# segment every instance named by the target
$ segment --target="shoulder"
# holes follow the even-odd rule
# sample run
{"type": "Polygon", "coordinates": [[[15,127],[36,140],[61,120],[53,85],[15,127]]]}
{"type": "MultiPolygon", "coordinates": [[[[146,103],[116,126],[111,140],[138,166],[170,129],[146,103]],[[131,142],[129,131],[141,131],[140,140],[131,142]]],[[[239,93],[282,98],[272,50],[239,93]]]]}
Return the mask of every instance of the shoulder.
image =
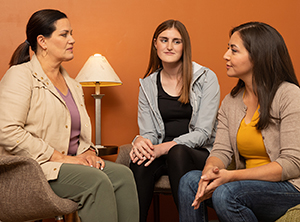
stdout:
{"type": "Polygon", "coordinates": [[[31,66],[30,62],[27,62],[19,65],[15,65],[9,68],[3,77],[1,81],[3,81],[2,82],[11,80],[15,82],[18,82],[15,80],[22,81],[29,81],[30,78],[27,77],[32,76],[33,71],[31,66]]]}
{"type": "Polygon", "coordinates": [[[143,87],[155,84],[156,86],[157,74],[158,76],[158,71],[157,71],[142,79],[139,79],[141,86],[143,86],[143,87]]]}
{"type": "Polygon", "coordinates": [[[297,85],[287,82],[283,82],[278,88],[274,97],[273,102],[273,106],[286,104],[290,103],[299,105],[300,103],[300,89],[297,85]]]}
{"type": "Polygon", "coordinates": [[[278,88],[276,93],[275,96],[285,95],[289,95],[298,94],[300,93],[300,89],[297,85],[287,82],[283,82],[278,88]]]}
{"type": "Polygon", "coordinates": [[[213,71],[206,67],[200,65],[194,62],[193,63],[193,75],[191,84],[192,88],[199,88],[202,90],[208,89],[211,90],[215,91],[215,90],[219,91],[219,84],[218,79],[216,75],[213,71]]]}
{"type": "Polygon", "coordinates": [[[230,108],[236,106],[244,106],[243,100],[242,99],[244,91],[245,90],[241,90],[237,95],[233,97],[230,93],[225,96],[221,104],[221,106],[223,109],[230,108]]]}

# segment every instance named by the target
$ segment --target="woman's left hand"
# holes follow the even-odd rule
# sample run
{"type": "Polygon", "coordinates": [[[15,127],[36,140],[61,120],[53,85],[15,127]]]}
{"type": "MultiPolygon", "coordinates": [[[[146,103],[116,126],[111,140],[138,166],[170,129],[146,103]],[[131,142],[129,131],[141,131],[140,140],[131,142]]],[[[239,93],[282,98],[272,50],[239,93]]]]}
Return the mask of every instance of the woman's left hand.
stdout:
{"type": "Polygon", "coordinates": [[[163,155],[164,153],[161,147],[160,146],[161,144],[157,145],[154,145],[153,154],[154,155],[151,155],[150,159],[140,160],[138,162],[139,165],[143,163],[145,161],[147,161],[144,166],[146,167],[150,165],[155,159],[163,155]]]}
{"type": "Polygon", "coordinates": [[[219,170],[216,166],[215,168],[213,168],[209,171],[201,176],[201,179],[200,179],[198,188],[197,193],[193,202],[192,205],[197,210],[200,204],[200,203],[207,199],[211,198],[214,191],[217,187],[221,185],[231,181],[232,176],[231,174],[235,171],[233,170],[229,171],[225,169],[223,169],[219,170]]]}
{"type": "Polygon", "coordinates": [[[93,151],[89,149],[85,152],[77,156],[80,158],[81,158],[85,159],[88,162],[91,167],[93,167],[103,170],[105,166],[105,162],[101,158],[96,155],[95,151],[93,151]]]}
{"type": "MultiPolygon", "coordinates": [[[[167,142],[156,145],[154,145],[153,154],[150,158],[151,159],[146,159],[148,160],[145,164],[144,166],[146,167],[150,165],[155,159],[163,155],[167,154],[171,147],[172,147],[177,144],[176,142],[172,141],[168,142],[167,142]]],[[[141,160],[137,163],[140,164],[146,160],[141,160]]]]}

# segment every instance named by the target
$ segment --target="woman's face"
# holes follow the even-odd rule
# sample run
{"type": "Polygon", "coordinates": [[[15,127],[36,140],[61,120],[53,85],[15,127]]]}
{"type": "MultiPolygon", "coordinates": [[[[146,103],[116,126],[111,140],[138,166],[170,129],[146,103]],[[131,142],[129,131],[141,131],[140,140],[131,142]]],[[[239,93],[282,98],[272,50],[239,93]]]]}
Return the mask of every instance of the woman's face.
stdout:
{"type": "Polygon", "coordinates": [[[162,61],[162,63],[177,63],[181,61],[181,59],[183,51],[183,47],[182,38],[180,34],[177,29],[173,28],[169,28],[171,29],[167,29],[159,34],[157,38],[158,39],[154,39],[154,45],[157,51],[158,58],[159,57],[162,61]]]}
{"type": "Polygon", "coordinates": [[[56,21],[55,25],[56,29],[49,38],[45,38],[45,42],[47,47],[47,52],[50,57],[54,59],[61,62],[64,61],[68,61],[72,59],[73,59],[74,55],[73,54],[73,46],[75,42],[74,38],[72,36],[72,29],[69,21],[67,18],[63,18],[56,21]]]}
{"type": "Polygon", "coordinates": [[[246,48],[244,47],[242,39],[240,37],[239,32],[235,32],[231,37],[229,42],[228,45],[228,49],[223,58],[226,60],[227,75],[230,77],[236,77],[241,79],[245,81],[245,78],[249,78],[249,76],[252,82],[253,66],[249,54],[246,48]]]}

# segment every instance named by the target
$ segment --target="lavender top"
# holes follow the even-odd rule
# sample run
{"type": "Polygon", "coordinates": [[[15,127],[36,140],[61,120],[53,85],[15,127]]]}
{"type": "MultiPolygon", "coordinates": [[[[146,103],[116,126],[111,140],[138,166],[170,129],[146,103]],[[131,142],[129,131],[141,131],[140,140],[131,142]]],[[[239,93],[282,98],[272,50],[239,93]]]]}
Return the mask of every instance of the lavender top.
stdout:
{"type": "Polygon", "coordinates": [[[68,155],[76,155],[79,143],[79,139],[81,127],[80,116],[78,109],[71,93],[69,89],[67,95],[65,95],[62,93],[56,88],[59,93],[65,102],[67,106],[71,116],[71,131],[69,147],[68,151],[68,155]]]}

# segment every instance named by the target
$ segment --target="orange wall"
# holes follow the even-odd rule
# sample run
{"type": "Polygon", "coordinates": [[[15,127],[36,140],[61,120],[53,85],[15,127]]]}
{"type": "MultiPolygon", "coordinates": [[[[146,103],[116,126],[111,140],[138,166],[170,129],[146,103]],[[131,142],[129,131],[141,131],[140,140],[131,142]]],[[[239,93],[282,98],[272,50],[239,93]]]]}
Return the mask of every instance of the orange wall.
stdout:
{"type": "MultiPolygon", "coordinates": [[[[0,0],[1,9],[0,18],[0,50],[1,54],[0,65],[0,79],[8,68],[8,62],[13,51],[25,38],[25,26],[30,16],[34,11],[44,8],[53,8],[60,9],[68,15],[74,30],[74,37],[76,41],[74,53],[75,57],[72,61],[62,64],[74,78],[90,55],[100,53],[106,57],[122,81],[122,86],[103,88],[101,92],[105,94],[102,100],[102,143],[119,145],[130,142],[134,136],[138,134],[137,115],[138,79],[143,76],[148,62],[150,43],[152,35],[158,24],[167,19],[173,18],[182,21],[186,26],[190,34],[192,44],[193,60],[212,69],[217,74],[221,87],[221,99],[225,96],[235,83],[236,79],[230,79],[226,76],[225,63],[222,58],[227,47],[229,30],[238,24],[252,20],[262,21],[270,24],[279,30],[285,39],[295,66],[296,73],[300,78],[300,24],[300,0],[254,0],[250,1],[242,0],[158,0],[29,0],[0,0]]],[[[94,120],[94,99],[90,96],[94,89],[85,89],[85,95],[87,108],[93,122],[94,120]]]]}

